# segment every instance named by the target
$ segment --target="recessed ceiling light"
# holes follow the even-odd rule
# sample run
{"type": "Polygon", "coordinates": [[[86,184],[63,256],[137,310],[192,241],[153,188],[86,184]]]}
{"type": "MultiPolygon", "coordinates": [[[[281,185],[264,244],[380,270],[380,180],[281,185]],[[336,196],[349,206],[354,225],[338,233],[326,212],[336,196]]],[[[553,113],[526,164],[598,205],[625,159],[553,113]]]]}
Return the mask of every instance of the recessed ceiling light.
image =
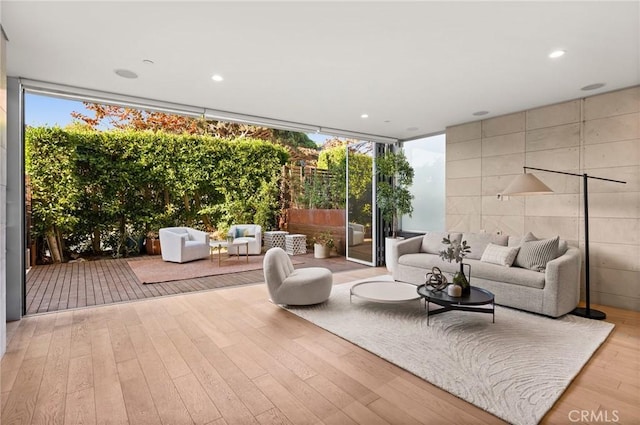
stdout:
{"type": "Polygon", "coordinates": [[[145,64],[150,64],[148,65],[154,64],[154,61],[149,59],[144,59],[141,61],[145,64]]]}
{"type": "Polygon", "coordinates": [[[117,69],[114,71],[118,76],[129,79],[134,79],[138,78],[138,75],[134,72],[129,70],[123,69],[117,69]]]}
{"type": "Polygon", "coordinates": [[[565,55],[566,51],[562,50],[555,50],[549,54],[549,58],[556,59],[554,58],[558,58],[564,55],[565,55]]]}
{"type": "Polygon", "coordinates": [[[581,88],[581,90],[586,91],[595,90],[601,88],[605,86],[605,83],[595,83],[593,84],[587,85],[581,88]]]}
{"type": "Polygon", "coordinates": [[[369,117],[369,115],[365,113],[366,114],[362,114],[361,117],[361,118],[365,119],[369,117]]]}
{"type": "Polygon", "coordinates": [[[210,78],[214,81],[219,82],[223,81],[223,77],[217,74],[215,74],[210,78]]]}
{"type": "Polygon", "coordinates": [[[478,116],[483,116],[489,114],[489,111],[483,110],[475,112],[471,115],[478,116]]]}

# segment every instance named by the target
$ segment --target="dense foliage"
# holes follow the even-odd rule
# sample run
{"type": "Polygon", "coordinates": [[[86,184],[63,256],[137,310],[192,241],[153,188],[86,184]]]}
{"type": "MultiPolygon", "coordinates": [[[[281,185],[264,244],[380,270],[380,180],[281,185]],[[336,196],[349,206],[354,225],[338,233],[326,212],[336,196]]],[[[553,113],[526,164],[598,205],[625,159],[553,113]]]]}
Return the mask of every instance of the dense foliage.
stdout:
{"type": "Polygon", "coordinates": [[[305,195],[312,198],[315,194],[316,199],[332,202],[330,208],[344,208],[346,203],[347,155],[348,151],[349,185],[349,220],[364,224],[371,222],[372,186],[372,157],[369,153],[360,151],[355,148],[337,145],[330,148],[322,150],[318,159],[318,168],[325,169],[331,173],[332,179],[324,184],[316,184],[310,188],[305,188],[305,195]]]}
{"type": "Polygon", "coordinates": [[[392,237],[396,238],[398,226],[398,218],[402,215],[406,214],[411,215],[413,211],[413,207],[412,203],[413,197],[409,189],[413,183],[414,171],[406,158],[403,151],[394,152],[390,150],[377,158],[376,162],[377,172],[380,177],[377,186],[377,205],[384,219],[391,224],[391,229],[392,237]]]}
{"type": "Polygon", "coordinates": [[[129,242],[165,226],[186,225],[209,230],[241,222],[256,223],[268,228],[274,225],[278,211],[278,191],[281,166],[287,162],[288,154],[284,148],[264,141],[244,138],[240,140],[218,139],[208,136],[166,134],[161,132],[112,131],[102,132],[48,128],[27,128],[26,133],[26,165],[31,184],[33,236],[45,238],[54,261],[61,261],[70,250],[99,252],[107,249],[117,255],[126,254],[129,242]]]}

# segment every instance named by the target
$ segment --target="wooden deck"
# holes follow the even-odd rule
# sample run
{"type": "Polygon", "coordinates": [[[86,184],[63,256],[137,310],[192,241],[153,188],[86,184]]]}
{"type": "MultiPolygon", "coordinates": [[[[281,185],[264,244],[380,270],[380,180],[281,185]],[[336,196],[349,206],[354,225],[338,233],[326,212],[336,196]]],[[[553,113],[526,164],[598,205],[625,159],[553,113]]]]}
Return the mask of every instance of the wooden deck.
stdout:
{"type": "MultiPolygon", "coordinates": [[[[230,286],[263,282],[263,270],[257,270],[176,281],[142,285],[128,264],[129,259],[113,259],[35,266],[26,274],[26,304],[27,314],[42,313],[91,306],[123,302],[230,286]]],[[[344,257],[334,257],[322,260],[313,258],[313,254],[295,256],[305,262],[295,267],[300,268],[318,266],[326,267],[335,272],[359,269],[367,267],[355,263],[346,261],[344,257]]],[[[136,257],[142,259],[147,257],[136,257]]]]}

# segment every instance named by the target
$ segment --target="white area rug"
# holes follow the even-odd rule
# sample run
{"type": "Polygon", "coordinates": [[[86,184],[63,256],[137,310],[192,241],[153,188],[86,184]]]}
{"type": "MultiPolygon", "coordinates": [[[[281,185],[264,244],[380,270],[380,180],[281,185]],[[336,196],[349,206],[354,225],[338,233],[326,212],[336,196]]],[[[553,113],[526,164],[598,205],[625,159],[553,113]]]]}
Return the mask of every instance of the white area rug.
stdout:
{"type": "Polygon", "coordinates": [[[520,425],[537,424],[549,410],[612,330],[613,324],[567,315],[559,319],[552,319],[507,308],[496,306],[496,324],[491,324],[491,314],[452,311],[430,317],[430,326],[427,326],[424,305],[415,301],[402,304],[384,304],[372,303],[353,297],[353,304],[349,300],[349,289],[353,283],[335,286],[329,301],[318,306],[287,308],[291,312],[407,370],[433,384],[511,423],[520,425]]]}

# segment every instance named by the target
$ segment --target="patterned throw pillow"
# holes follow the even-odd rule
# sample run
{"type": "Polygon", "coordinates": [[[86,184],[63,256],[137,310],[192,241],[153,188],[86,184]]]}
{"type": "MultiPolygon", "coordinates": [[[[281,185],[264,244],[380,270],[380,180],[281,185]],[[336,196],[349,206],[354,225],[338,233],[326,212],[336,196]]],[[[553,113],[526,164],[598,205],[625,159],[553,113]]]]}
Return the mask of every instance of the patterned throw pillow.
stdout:
{"type": "Polygon", "coordinates": [[[495,264],[501,265],[507,267],[511,267],[519,251],[520,247],[511,247],[498,245],[491,243],[489,243],[483,253],[480,261],[495,264]]]}
{"type": "Polygon", "coordinates": [[[523,242],[517,255],[515,262],[516,266],[540,272],[544,272],[546,268],[546,264],[557,257],[559,242],[559,237],[554,238],[527,242],[523,242]]]}

